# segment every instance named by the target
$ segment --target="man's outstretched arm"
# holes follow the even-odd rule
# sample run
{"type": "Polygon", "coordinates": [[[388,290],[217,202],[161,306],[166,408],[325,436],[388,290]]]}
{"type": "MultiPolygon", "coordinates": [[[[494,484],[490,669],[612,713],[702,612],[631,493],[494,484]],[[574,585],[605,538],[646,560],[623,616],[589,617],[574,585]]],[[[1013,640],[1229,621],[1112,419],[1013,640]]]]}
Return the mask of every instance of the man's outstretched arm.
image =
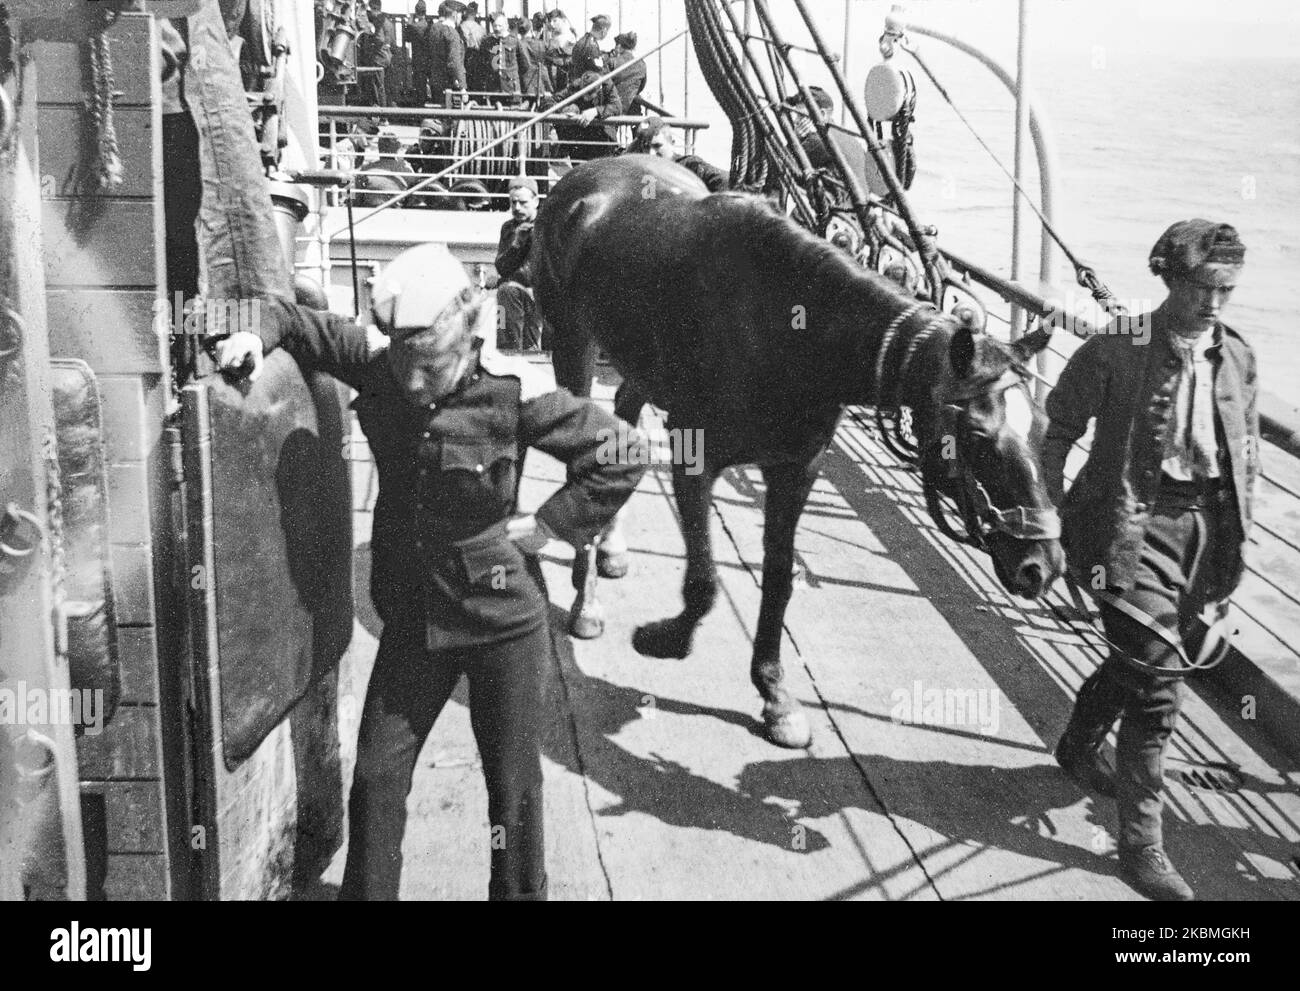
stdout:
{"type": "Polygon", "coordinates": [[[317,311],[281,300],[271,299],[262,301],[258,333],[240,332],[217,344],[217,360],[222,371],[234,371],[252,363],[250,379],[255,380],[260,374],[264,355],[281,346],[304,365],[331,375],[353,388],[359,388],[363,376],[374,354],[382,349],[385,339],[376,332],[363,329],[350,319],[317,311]]]}

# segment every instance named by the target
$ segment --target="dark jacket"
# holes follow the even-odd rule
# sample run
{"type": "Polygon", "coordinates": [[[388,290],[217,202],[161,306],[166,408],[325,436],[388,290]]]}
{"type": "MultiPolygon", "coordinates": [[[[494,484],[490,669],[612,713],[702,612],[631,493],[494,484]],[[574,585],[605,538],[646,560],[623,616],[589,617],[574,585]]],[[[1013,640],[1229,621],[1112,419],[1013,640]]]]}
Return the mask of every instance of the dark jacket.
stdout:
{"type": "Polygon", "coordinates": [[[647,70],[644,60],[637,58],[634,53],[617,49],[610,57],[608,71],[613,71],[629,63],[635,63],[614,79],[614,84],[618,90],[624,113],[632,113],[635,101],[645,89],[648,81],[647,70]]]}
{"type": "Polygon", "coordinates": [[[712,194],[729,190],[731,185],[730,175],[699,157],[694,155],[682,155],[675,158],[676,163],[686,168],[699,177],[705,184],[712,194]]]}
{"type": "Polygon", "coordinates": [[[439,21],[431,23],[428,33],[432,76],[433,100],[435,104],[442,105],[444,98],[444,91],[449,89],[459,91],[467,88],[464,44],[457,30],[439,21]]]}
{"type": "Polygon", "coordinates": [[[510,34],[504,37],[492,35],[484,39],[480,48],[484,69],[484,89],[491,92],[512,93],[524,93],[524,80],[530,77],[533,67],[531,58],[526,47],[517,35],[510,34]]]}
{"type": "MultiPolygon", "coordinates": [[[[587,126],[575,120],[558,118],[555,124],[556,135],[566,144],[565,153],[574,160],[585,161],[618,154],[618,127],[600,123],[602,119],[622,115],[623,109],[617,89],[611,82],[605,82],[572,105],[581,111],[595,108],[598,112],[596,121],[587,126]]],[[[557,101],[566,99],[595,81],[599,76],[590,72],[576,80],[556,96],[557,101]]]]}
{"type": "MultiPolygon", "coordinates": [[[[1167,432],[1176,420],[1175,397],[1182,366],[1162,316],[1144,315],[1141,335],[1121,332],[1118,322],[1087,341],[1069,362],[1046,404],[1050,422],[1042,454],[1047,489],[1061,509],[1070,571],[1082,585],[1091,586],[1099,566],[1106,586],[1124,591],[1132,585],[1146,532],[1160,490],[1167,432]],[[1073,443],[1084,434],[1092,417],[1098,422],[1090,456],[1067,494],[1062,495],[1065,462],[1073,443]],[[1139,343],[1149,328],[1150,336],[1144,347],[1139,343]]],[[[1225,541],[1221,559],[1209,565],[1216,579],[1210,598],[1225,599],[1237,588],[1244,570],[1245,538],[1252,524],[1255,483],[1260,469],[1256,363],[1252,349],[1235,331],[1221,324],[1217,343],[1209,352],[1215,371],[1216,416],[1224,478],[1231,479],[1241,530],[1237,543],[1225,541]]]]}
{"type": "Polygon", "coordinates": [[[594,71],[601,75],[605,75],[609,70],[604,55],[600,49],[599,43],[591,33],[587,33],[578,41],[573,50],[570,65],[570,78],[576,78],[588,72],[594,71]]]}
{"type": "Polygon", "coordinates": [[[423,68],[426,72],[433,61],[432,40],[432,33],[435,22],[426,18],[422,21],[411,20],[407,23],[404,36],[411,48],[412,65],[418,73],[423,68]]]}
{"type": "Polygon", "coordinates": [[[520,39],[528,53],[530,66],[529,71],[522,80],[523,92],[529,94],[550,93],[552,89],[550,73],[546,63],[546,53],[544,41],[529,35],[520,39]]]}
{"type": "Polygon", "coordinates": [[[512,217],[502,227],[497,258],[495,263],[498,274],[504,280],[509,280],[530,288],[533,282],[531,259],[533,223],[521,223],[512,217]]]}
{"type": "MultiPolygon", "coordinates": [[[[598,109],[598,119],[623,115],[626,109],[623,105],[617,89],[611,82],[606,82],[580,99],[574,104],[579,110],[598,109]]],[[[566,99],[595,82],[600,77],[595,73],[588,73],[572,81],[564,90],[556,94],[557,102],[566,99]]],[[[606,128],[612,138],[616,136],[616,128],[606,128]]]]}
{"type": "Polygon", "coordinates": [[[544,624],[548,608],[517,547],[507,538],[505,523],[516,511],[519,470],[528,447],[536,447],[567,465],[567,482],[535,513],[556,535],[580,548],[594,540],[631,495],[642,475],[639,436],[634,436],[625,464],[602,454],[621,422],[591,403],[550,388],[526,362],[482,354],[461,388],[431,411],[409,403],[390,372],[386,353],[372,351],[367,332],[348,319],[276,301],[263,310],[263,337],[268,350],[280,344],[306,366],[331,374],[358,392],[355,408],[379,472],[379,490],[373,525],[371,595],[380,618],[387,624],[416,610],[428,622],[430,650],[511,640],[544,624]]]}

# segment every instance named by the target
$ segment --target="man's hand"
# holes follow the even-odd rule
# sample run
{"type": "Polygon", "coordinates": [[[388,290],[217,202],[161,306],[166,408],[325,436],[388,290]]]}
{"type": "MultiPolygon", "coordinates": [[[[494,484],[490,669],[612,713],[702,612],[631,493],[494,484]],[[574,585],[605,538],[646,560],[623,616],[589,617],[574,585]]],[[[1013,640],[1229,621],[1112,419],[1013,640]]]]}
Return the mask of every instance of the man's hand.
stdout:
{"type": "Polygon", "coordinates": [[[261,375],[264,363],[263,350],[263,341],[259,335],[245,330],[233,334],[227,338],[218,342],[216,348],[216,358],[220,371],[239,375],[247,368],[247,377],[250,382],[255,382],[261,375]]]}
{"type": "Polygon", "coordinates": [[[581,112],[579,116],[580,121],[585,125],[591,125],[597,119],[599,112],[599,108],[590,108],[581,112]]]}
{"type": "Polygon", "coordinates": [[[546,524],[532,515],[512,518],[507,524],[507,535],[526,556],[537,556],[551,539],[556,539],[554,534],[546,524]]]}

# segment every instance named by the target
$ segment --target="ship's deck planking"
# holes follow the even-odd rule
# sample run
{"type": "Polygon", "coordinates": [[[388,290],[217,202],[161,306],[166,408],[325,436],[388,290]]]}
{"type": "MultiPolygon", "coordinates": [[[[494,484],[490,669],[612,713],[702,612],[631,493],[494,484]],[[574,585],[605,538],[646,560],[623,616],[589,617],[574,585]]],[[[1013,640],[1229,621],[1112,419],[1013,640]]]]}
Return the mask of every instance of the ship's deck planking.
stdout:
{"type": "MultiPolygon", "coordinates": [[[[1059,771],[1050,754],[1080,683],[1101,657],[1065,611],[1013,600],[998,587],[986,558],[942,540],[925,514],[916,478],[882,449],[866,420],[849,411],[827,459],[797,536],[799,575],[786,623],[785,658],[796,693],[808,708],[816,737],[810,751],[781,751],[758,737],[759,699],[748,679],[749,649],[760,598],[762,479],[755,469],[732,470],[718,483],[712,522],[722,592],[687,661],[652,660],[637,655],[629,642],[636,625],[677,612],[684,559],[667,466],[652,468],[630,504],[631,576],[600,585],[610,624],[601,641],[573,642],[563,633],[572,591],[565,559],[545,559],[556,649],[546,699],[547,841],[551,896],[558,899],[1137,899],[1116,873],[1114,805],[1079,792],[1059,771]],[[923,703],[934,689],[982,702],[931,726],[923,703]]],[[[1300,771],[1215,686],[1197,680],[1170,752],[1169,774],[1194,762],[1239,764],[1243,787],[1236,793],[1211,792],[1169,780],[1167,846],[1202,899],[1300,899],[1300,771]]],[[[421,753],[410,801],[402,895],[406,899],[480,899],[486,896],[490,839],[485,797],[462,684],[421,753]]],[[[379,625],[365,603],[369,521],[376,485],[363,442],[356,443],[358,654],[372,659],[379,625]]],[[[527,465],[526,505],[536,505],[562,477],[560,465],[534,452],[527,465]]],[[[345,773],[349,774],[364,684],[340,685],[345,773]]],[[[331,897],[342,877],[343,850],[307,897],[331,897]]]]}

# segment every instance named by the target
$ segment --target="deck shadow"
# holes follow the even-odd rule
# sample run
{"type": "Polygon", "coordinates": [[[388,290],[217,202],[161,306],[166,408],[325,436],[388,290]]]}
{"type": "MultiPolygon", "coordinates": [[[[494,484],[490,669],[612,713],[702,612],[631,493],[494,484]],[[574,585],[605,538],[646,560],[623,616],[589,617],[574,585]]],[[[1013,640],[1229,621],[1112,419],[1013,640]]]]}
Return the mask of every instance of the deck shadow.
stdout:
{"type": "MultiPolygon", "coordinates": [[[[945,838],[945,842],[917,852],[925,859],[959,846],[1003,850],[1051,863],[1055,869],[1084,871],[1097,875],[1118,877],[1118,864],[1111,841],[1101,854],[1053,837],[1052,812],[1076,805],[1082,794],[1056,767],[1041,764],[1010,768],[931,761],[909,761],[870,754],[855,754],[844,758],[757,762],[746,767],[739,778],[739,789],[757,799],[778,799],[797,804],[793,816],[816,820],[842,812],[844,804],[826,801],[826,792],[805,783],[826,771],[826,765],[843,765],[843,773],[862,773],[871,780],[905,782],[910,786],[891,790],[887,804],[890,816],[915,823],[945,838]],[[1022,800],[1011,817],[1005,814],[1008,794],[1022,800]],[[1004,814],[987,814],[1000,808],[1004,814]]],[[[1231,863],[1206,863],[1197,855],[1220,844],[1220,833],[1231,832],[1245,854],[1255,854],[1285,863],[1294,854],[1291,843],[1253,830],[1181,822],[1168,824],[1170,855],[1202,898],[1240,897],[1243,882],[1264,899],[1279,897],[1273,887],[1287,882],[1253,875],[1257,868],[1242,856],[1231,863]],[[1223,883],[1229,872],[1236,883],[1223,883]]],[[[1112,804],[1091,799],[1086,817],[1098,837],[1114,833],[1114,813],[1112,804]]],[[[1009,886],[1001,882],[983,890],[962,892],[962,898],[980,897],[1009,886]]],[[[945,871],[929,863],[928,872],[941,889],[945,871]]]]}

